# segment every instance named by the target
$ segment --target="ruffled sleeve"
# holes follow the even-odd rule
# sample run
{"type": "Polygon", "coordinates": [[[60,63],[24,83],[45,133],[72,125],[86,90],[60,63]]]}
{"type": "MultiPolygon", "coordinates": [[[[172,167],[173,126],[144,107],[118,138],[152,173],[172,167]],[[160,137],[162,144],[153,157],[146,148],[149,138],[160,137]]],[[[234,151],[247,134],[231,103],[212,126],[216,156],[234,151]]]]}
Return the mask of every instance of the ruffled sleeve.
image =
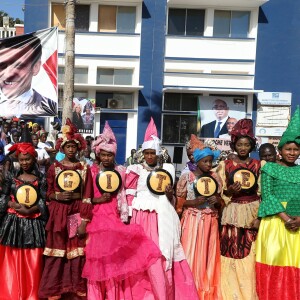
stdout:
{"type": "Polygon", "coordinates": [[[226,205],[231,201],[231,197],[225,195],[224,192],[227,191],[226,175],[225,170],[226,169],[225,162],[223,161],[221,161],[218,166],[216,170],[217,174],[221,181],[221,187],[222,185],[221,194],[220,192],[221,197],[224,201],[226,205]]]}
{"type": "Polygon", "coordinates": [[[126,173],[125,181],[126,197],[128,205],[129,212],[129,216],[132,216],[132,202],[135,196],[137,191],[137,187],[139,176],[138,172],[133,167],[132,169],[131,166],[127,168],[126,173]]]}
{"type": "Polygon", "coordinates": [[[48,218],[48,209],[46,205],[46,200],[47,186],[47,182],[44,174],[40,173],[39,180],[39,185],[40,197],[37,203],[37,206],[39,210],[41,215],[41,219],[45,220],[45,222],[48,218]]]}
{"type": "Polygon", "coordinates": [[[3,183],[2,193],[0,199],[0,217],[6,214],[6,213],[8,206],[8,201],[10,200],[10,196],[12,183],[12,179],[13,177],[11,173],[9,172],[8,172],[5,177],[3,183]]]}
{"type": "Polygon", "coordinates": [[[176,188],[176,194],[177,198],[176,205],[176,212],[179,214],[181,214],[183,209],[183,206],[186,200],[187,194],[187,189],[188,177],[190,172],[189,171],[180,176],[176,188]]]}
{"type": "Polygon", "coordinates": [[[91,200],[93,196],[93,184],[92,175],[90,167],[86,164],[84,164],[84,168],[86,168],[86,172],[84,180],[83,192],[83,196],[82,201],[80,205],[80,217],[86,221],[90,221],[92,218],[92,211],[93,207],[91,201],[91,200]]]}
{"type": "Polygon", "coordinates": [[[258,214],[259,217],[263,217],[271,215],[274,215],[285,211],[284,207],[281,203],[274,191],[274,184],[276,184],[277,179],[269,174],[273,166],[272,165],[268,163],[262,169],[261,179],[262,181],[261,185],[262,191],[262,201],[260,204],[258,214]]]}

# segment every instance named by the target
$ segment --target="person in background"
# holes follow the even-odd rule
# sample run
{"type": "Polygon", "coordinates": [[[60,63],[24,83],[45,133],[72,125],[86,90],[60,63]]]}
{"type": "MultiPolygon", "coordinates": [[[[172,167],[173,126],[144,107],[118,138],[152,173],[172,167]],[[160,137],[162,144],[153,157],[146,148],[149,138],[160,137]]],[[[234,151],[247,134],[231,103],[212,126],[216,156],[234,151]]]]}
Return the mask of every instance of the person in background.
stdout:
{"type": "Polygon", "coordinates": [[[11,139],[10,138],[10,124],[6,121],[4,121],[2,125],[1,134],[1,140],[4,145],[4,146],[10,143],[11,139]]]}
{"type": "Polygon", "coordinates": [[[15,173],[8,172],[5,177],[2,194],[0,201],[0,255],[1,299],[27,299],[38,300],[38,290],[43,267],[43,250],[45,246],[45,226],[48,216],[48,212],[46,204],[46,181],[44,175],[35,168],[36,152],[31,143],[16,143],[9,150],[15,153],[20,165],[20,170],[15,173]],[[24,203],[18,203],[17,195],[19,190],[22,194],[22,188],[26,188],[26,184],[29,191],[31,189],[36,192],[29,193],[30,200],[36,196],[36,201],[29,206],[24,203]]]}
{"type": "Polygon", "coordinates": [[[133,160],[134,154],[136,153],[136,149],[131,149],[131,155],[126,159],[125,166],[128,166],[134,163],[133,160]]]}
{"type": "Polygon", "coordinates": [[[214,103],[212,108],[214,112],[216,120],[213,121],[207,124],[204,124],[201,128],[200,136],[206,138],[219,138],[219,135],[228,133],[227,127],[226,126],[226,122],[228,118],[229,108],[224,100],[220,99],[215,99],[214,103]]]}
{"type": "Polygon", "coordinates": [[[190,139],[186,144],[186,153],[189,160],[186,164],[185,168],[182,170],[181,175],[183,175],[183,174],[191,171],[192,172],[196,170],[197,169],[197,165],[194,160],[193,155],[193,151],[191,147],[191,140],[197,138],[194,134],[192,134],[190,139]]]}
{"type": "Polygon", "coordinates": [[[33,123],[31,128],[31,132],[34,133],[36,133],[37,135],[37,133],[41,128],[39,124],[37,123],[33,123]]]}
{"type": "Polygon", "coordinates": [[[190,148],[193,152],[193,157],[197,166],[197,170],[185,172],[179,179],[176,192],[177,198],[177,212],[181,214],[182,210],[184,211],[181,220],[182,230],[181,240],[185,254],[193,275],[198,293],[199,299],[216,300],[221,299],[220,272],[221,271],[220,260],[219,228],[218,221],[218,209],[221,205],[221,200],[220,193],[222,189],[221,181],[217,174],[211,171],[212,167],[212,163],[219,155],[221,151],[212,149],[198,140],[196,136],[192,135],[190,142],[190,148]],[[195,192],[194,183],[201,176],[205,176],[208,178],[213,178],[217,183],[216,191],[209,197],[201,196],[195,192]]]}
{"type": "Polygon", "coordinates": [[[263,144],[262,144],[259,149],[259,154],[260,160],[264,160],[267,162],[276,162],[277,155],[276,150],[273,144],[267,143],[263,144]]]}
{"type": "Polygon", "coordinates": [[[81,115],[82,109],[81,105],[79,104],[75,104],[73,108],[73,122],[77,129],[80,130],[84,129],[84,125],[83,120],[81,115]]]}
{"type": "Polygon", "coordinates": [[[84,107],[82,117],[83,122],[84,126],[84,129],[89,130],[93,130],[94,126],[94,114],[92,112],[93,107],[90,101],[88,101],[84,107]]]}
{"type": "Polygon", "coordinates": [[[132,215],[130,224],[140,224],[147,236],[151,238],[161,250],[162,254],[161,258],[149,269],[152,279],[159,283],[158,290],[157,299],[161,300],[172,299],[179,299],[183,300],[198,299],[196,288],[191,271],[186,260],[180,240],[180,222],[177,214],[172,204],[174,199],[174,191],[171,184],[166,185],[165,189],[160,196],[150,191],[147,183],[147,179],[150,173],[160,168],[167,170],[175,182],[175,170],[172,164],[162,162],[160,159],[161,153],[161,141],[159,140],[156,127],[152,117],[146,131],[144,142],[141,149],[144,159],[142,163],[130,165],[126,171],[126,192],[130,215],[132,215]]]}
{"type": "Polygon", "coordinates": [[[55,159],[55,154],[56,156],[57,151],[54,147],[54,145],[52,141],[47,141],[48,134],[49,133],[42,129],[37,132],[37,133],[39,140],[38,147],[44,149],[48,153],[50,160],[51,163],[53,163],[55,159]]]}
{"type": "Polygon", "coordinates": [[[125,225],[124,223],[128,221],[128,208],[124,186],[125,176],[125,167],[120,165],[115,165],[115,157],[117,149],[117,145],[115,136],[107,121],[102,132],[93,144],[93,148],[100,163],[94,165],[91,169],[93,178],[94,192],[94,197],[92,201],[94,205],[92,222],[87,226],[87,231],[89,238],[85,249],[86,257],[86,261],[83,272],[83,277],[88,278],[88,299],[92,300],[99,299],[130,299],[135,300],[148,299],[154,299],[154,292],[156,281],[150,281],[147,271],[161,256],[160,251],[153,241],[146,237],[141,227],[135,224],[125,225]],[[116,192],[112,193],[101,191],[97,184],[98,181],[97,176],[104,173],[106,169],[115,170],[120,174],[122,181],[120,188],[116,192]]]}
{"type": "Polygon", "coordinates": [[[36,134],[32,134],[31,136],[33,147],[34,145],[35,150],[37,153],[37,162],[40,172],[44,174],[46,173],[46,169],[49,167],[50,161],[50,157],[48,153],[47,153],[45,149],[39,147],[38,144],[38,135],[36,134]]]}
{"type": "Polygon", "coordinates": [[[260,201],[260,169],[261,165],[259,160],[253,159],[249,156],[256,144],[252,126],[253,126],[252,120],[248,119],[240,119],[231,131],[231,148],[237,153],[235,158],[229,160],[221,161],[217,168],[217,172],[222,180],[222,191],[221,195],[225,203],[225,206],[222,213],[220,241],[221,247],[221,289],[223,299],[234,299],[253,300],[257,299],[255,275],[255,242],[259,225],[259,221],[257,214],[260,201]],[[242,180],[238,178],[242,175],[242,180]]]}
{"type": "Polygon", "coordinates": [[[86,226],[92,217],[92,206],[91,201],[93,194],[92,178],[90,168],[86,163],[80,162],[77,158],[77,152],[85,149],[86,145],[84,138],[77,132],[77,128],[67,118],[66,125],[62,127],[63,136],[57,140],[56,149],[65,152],[65,157],[62,161],[52,164],[47,173],[47,182],[48,184],[47,195],[49,214],[49,219],[46,226],[47,237],[44,251],[45,261],[45,265],[39,289],[39,297],[43,298],[58,299],[66,297],[70,299],[86,299],[86,280],[81,277],[83,267],[85,262],[84,251],[86,240],[86,226]],[[74,176],[69,176],[71,172],[74,176]]]}
{"type": "Polygon", "coordinates": [[[233,128],[237,122],[237,119],[235,118],[231,118],[229,117],[226,122],[226,126],[228,133],[222,134],[219,135],[219,138],[226,139],[230,139],[231,137],[231,132],[233,128]]]}
{"type": "Polygon", "coordinates": [[[299,280],[300,270],[300,177],[300,166],[294,164],[300,154],[300,110],[298,106],[290,121],[286,130],[283,134],[278,146],[281,159],[272,163],[268,162],[261,168],[262,176],[262,201],[259,207],[258,215],[261,219],[259,230],[256,243],[256,267],[257,289],[259,299],[268,300],[299,299],[300,291],[300,284],[299,280]]]}
{"type": "Polygon", "coordinates": [[[18,143],[20,139],[20,135],[17,129],[12,129],[11,132],[11,142],[4,147],[5,154],[6,156],[9,152],[9,149],[13,144],[18,143]]]}
{"type": "Polygon", "coordinates": [[[87,146],[85,150],[83,150],[83,158],[86,163],[91,166],[93,165],[94,161],[91,157],[91,146],[87,146]]]}

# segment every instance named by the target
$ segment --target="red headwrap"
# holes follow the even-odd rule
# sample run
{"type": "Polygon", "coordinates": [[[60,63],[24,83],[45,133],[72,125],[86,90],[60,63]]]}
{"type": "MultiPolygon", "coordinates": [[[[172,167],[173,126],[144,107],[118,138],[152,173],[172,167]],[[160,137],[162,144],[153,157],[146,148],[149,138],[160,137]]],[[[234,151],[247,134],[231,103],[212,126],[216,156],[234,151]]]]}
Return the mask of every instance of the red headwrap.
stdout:
{"type": "Polygon", "coordinates": [[[37,151],[36,153],[34,146],[30,143],[25,143],[20,142],[22,143],[16,143],[11,146],[8,150],[11,151],[15,151],[17,157],[20,153],[24,154],[28,154],[27,153],[34,157],[38,156],[37,155],[37,151]]]}
{"type": "Polygon", "coordinates": [[[242,137],[246,137],[250,138],[250,140],[254,142],[254,145],[256,143],[256,139],[253,132],[253,123],[251,119],[241,119],[236,123],[231,132],[231,143],[234,144],[236,143],[238,139],[242,137]]]}
{"type": "Polygon", "coordinates": [[[67,118],[66,121],[66,125],[62,126],[62,135],[64,136],[56,140],[56,150],[57,150],[61,149],[64,145],[65,143],[70,142],[72,141],[76,143],[78,147],[78,150],[82,150],[86,149],[87,145],[85,140],[81,134],[79,133],[77,133],[77,129],[75,125],[73,124],[69,118],[67,118]]]}

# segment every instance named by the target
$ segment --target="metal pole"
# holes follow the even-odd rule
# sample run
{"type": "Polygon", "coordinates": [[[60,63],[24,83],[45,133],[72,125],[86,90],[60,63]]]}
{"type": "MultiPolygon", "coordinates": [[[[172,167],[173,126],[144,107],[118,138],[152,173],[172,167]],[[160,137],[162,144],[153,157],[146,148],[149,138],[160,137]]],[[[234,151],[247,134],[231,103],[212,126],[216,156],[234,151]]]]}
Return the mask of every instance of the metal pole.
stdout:
{"type": "Polygon", "coordinates": [[[63,104],[62,123],[65,124],[66,117],[72,119],[72,106],[74,94],[74,74],[75,54],[74,56],[75,48],[75,6],[76,0],[66,0],[65,3],[66,17],[65,40],[65,62],[64,85],[63,100],[63,104]]]}

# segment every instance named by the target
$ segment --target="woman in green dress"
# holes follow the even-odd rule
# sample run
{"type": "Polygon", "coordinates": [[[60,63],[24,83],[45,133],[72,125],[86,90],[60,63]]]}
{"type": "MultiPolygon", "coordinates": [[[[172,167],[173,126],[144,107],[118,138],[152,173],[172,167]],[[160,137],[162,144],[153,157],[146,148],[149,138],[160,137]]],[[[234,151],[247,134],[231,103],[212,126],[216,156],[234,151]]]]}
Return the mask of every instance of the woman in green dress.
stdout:
{"type": "Polygon", "coordinates": [[[298,107],[287,129],[282,137],[278,147],[281,159],[278,163],[268,162],[262,169],[262,201],[259,208],[258,216],[262,218],[258,234],[256,245],[256,267],[257,291],[259,298],[265,300],[300,299],[300,220],[300,166],[294,164],[300,154],[300,111],[298,107]]]}

